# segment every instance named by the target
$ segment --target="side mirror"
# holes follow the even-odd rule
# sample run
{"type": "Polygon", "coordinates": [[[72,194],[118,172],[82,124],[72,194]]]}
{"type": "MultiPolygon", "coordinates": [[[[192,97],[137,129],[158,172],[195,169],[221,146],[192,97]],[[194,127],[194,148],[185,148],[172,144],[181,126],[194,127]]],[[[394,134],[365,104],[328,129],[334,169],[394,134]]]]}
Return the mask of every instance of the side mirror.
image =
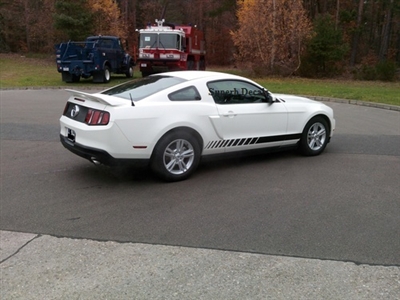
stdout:
{"type": "Polygon", "coordinates": [[[266,102],[272,104],[274,101],[274,99],[271,93],[266,89],[264,89],[264,93],[266,100],[266,102]]]}

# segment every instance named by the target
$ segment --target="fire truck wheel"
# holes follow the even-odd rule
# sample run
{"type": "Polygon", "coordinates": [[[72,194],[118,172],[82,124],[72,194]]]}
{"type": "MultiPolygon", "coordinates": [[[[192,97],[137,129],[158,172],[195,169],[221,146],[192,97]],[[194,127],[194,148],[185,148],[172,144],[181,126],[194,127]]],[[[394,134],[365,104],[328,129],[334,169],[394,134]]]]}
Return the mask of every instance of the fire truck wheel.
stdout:
{"type": "Polygon", "coordinates": [[[187,60],[187,69],[190,70],[194,70],[194,66],[195,64],[194,60],[190,58],[190,59],[187,60]]]}
{"type": "Polygon", "coordinates": [[[205,62],[204,58],[201,58],[200,61],[200,70],[205,70],[206,66],[205,67],[205,62]]]}

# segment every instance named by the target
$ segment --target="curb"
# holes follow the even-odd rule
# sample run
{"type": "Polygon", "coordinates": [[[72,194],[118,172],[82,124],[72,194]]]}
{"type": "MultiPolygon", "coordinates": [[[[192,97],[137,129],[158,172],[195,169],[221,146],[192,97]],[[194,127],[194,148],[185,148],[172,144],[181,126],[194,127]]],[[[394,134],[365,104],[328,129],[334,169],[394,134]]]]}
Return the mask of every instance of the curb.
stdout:
{"type": "Polygon", "coordinates": [[[359,100],[345,99],[335,98],[316,96],[303,96],[317,101],[320,101],[331,102],[349,104],[363,106],[377,108],[396,111],[400,112],[400,106],[395,105],[383,104],[381,103],[367,102],[359,100]]]}

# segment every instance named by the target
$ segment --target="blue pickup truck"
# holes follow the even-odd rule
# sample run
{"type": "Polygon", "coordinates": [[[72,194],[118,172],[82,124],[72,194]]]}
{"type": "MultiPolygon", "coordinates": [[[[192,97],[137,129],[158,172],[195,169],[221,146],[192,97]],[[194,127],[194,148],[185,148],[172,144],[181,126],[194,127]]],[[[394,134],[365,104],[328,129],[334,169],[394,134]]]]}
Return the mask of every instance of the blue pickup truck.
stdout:
{"type": "Polygon", "coordinates": [[[70,41],[66,43],[61,43],[55,46],[56,50],[57,71],[62,74],[62,80],[66,82],[79,82],[80,78],[86,78],[93,77],[93,82],[108,83],[111,78],[111,73],[120,74],[125,74],[128,78],[133,77],[133,68],[135,64],[134,60],[123,48],[120,38],[115,36],[92,36],[81,42],[74,42],[70,41]]]}

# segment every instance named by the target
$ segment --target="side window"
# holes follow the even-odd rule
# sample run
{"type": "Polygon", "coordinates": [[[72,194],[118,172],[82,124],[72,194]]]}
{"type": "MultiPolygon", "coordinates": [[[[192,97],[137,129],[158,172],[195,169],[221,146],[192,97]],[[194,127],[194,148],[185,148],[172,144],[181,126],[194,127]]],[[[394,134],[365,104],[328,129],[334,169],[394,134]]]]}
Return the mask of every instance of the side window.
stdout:
{"type": "Polygon", "coordinates": [[[266,98],[264,90],[250,83],[244,81],[236,80],[223,80],[219,81],[208,82],[207,84],[210,94],[213,98],[216,104],[234,104],[257,103],[266,102],[266,98]]]}
{"type": "Polygon", "coordinates": [[[115,47],[119,50],[122,50],[123,52],[123,48],[124,48],[122,43],[120,39],[118,39],[117,42],[117,47],[115,47]]]}
{"type": "Polygon", "coordinates": [[[199,93],[195,87],[193,86],[189,86],[191,87],[188,87],[172,93],[168,95],[168,98],[172,101],[190,101],[197,100],[195,101],[201,100],[201,97],[199,93]]]}

